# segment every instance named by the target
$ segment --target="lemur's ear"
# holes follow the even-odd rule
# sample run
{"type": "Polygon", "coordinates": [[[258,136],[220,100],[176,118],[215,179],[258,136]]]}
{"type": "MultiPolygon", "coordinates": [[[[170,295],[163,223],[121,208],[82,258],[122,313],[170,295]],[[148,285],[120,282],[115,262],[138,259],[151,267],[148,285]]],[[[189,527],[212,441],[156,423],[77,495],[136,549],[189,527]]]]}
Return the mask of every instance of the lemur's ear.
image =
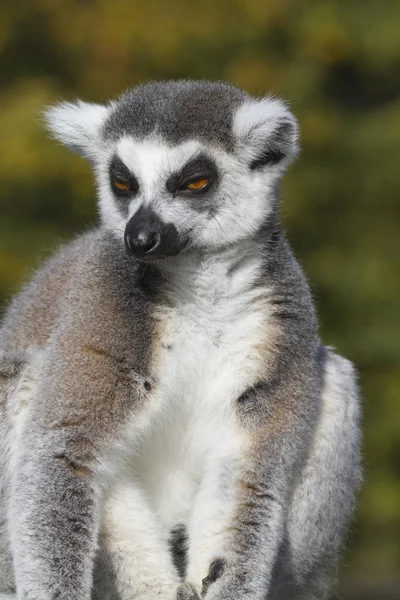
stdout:
{"type": "Polygon", "coordinates": [[[44,118],[47,125],[54,137],[75,152],[89,158],[93,156],[100,140],[101,129],[111,108],[106,106],[78,101],[76,103],[64,102],[48,108],[44,111],[44,118]]]}
{"type": "Polygon", "coordinates": [[[296,156],[298,149],[297,141],[298,137],[298,126],[295,118],[282,101],[271,98],[267,98],[260,100],[250,100],[241,105],[234,116],[233,130],[239,145],[240,151],[247,161],[251,169],[257,169],[267,165],[285,165],[296,156]]]}

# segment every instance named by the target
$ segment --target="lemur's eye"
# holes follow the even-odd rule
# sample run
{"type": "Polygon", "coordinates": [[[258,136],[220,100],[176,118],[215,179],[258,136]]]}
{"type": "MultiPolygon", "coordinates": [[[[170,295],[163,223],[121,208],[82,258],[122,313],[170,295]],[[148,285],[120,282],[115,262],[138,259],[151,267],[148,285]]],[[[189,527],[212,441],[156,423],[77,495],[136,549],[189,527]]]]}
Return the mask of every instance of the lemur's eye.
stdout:
{"type": "Polygon", "coordinates": [[[135,176],[132,172],[118,157],[114,156],[109,167],[109,180],[110,186],[115,195],[116,196],[124,199],[128,199],[138,193],[139,189],[139,183],[135,176]]]}
{"type": "Polygon", "coordinates": [[[166,188],[174,197],[178,195],[185,198],[189,201],[192,199],[195,201],[214,188],[215,184],[218,183],[218,171],[216,166],[212,160],[206,154],[199,154],[187,162],[176,172],[172,173],[166,182],[166,188]]]}
{"type": "Polygon", "coordinates": [[[113,178],[112,180],[112,184],[114,188],[117,192],[121,192],[125,193],[130,191],[131,189],[129,182],[123,180],[118,178],[113,178]]]}
{"type": "Polygon", "coordinates": [[[186,184],[186,189],[193,190],[200,190],[206,187],[210,180],[206,178],[198,178],[200,179],[193,180],[186,184]]]}

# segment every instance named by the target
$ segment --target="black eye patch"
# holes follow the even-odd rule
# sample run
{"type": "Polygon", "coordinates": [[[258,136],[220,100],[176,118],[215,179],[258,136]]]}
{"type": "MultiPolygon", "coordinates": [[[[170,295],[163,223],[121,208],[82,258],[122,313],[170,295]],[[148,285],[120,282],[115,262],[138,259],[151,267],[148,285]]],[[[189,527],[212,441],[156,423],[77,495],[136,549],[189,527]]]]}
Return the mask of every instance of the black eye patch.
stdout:
{"type": "Polygon", "coordinates": [[[170,193],[175,195],[180,192],[184,192],[187,185],[191,182],[198,180],[206,180],[209,182],[202,189],[196,190],[186,190],[192,195],[198,195],[203,193],[208,190],[218,182],[218,171],[216,165],[209,157],[204,154],[201,154],[190,160],[177,172],[172,174],[166,182],[166,188],[170,193]]]}
{"type": "Polygon", "coordinates": [[[114,156],[111,161],[109,169],[110,182],[113,192],[118,196],[124,196],[136,194],[139,189],[139,181],[118,156],[114,156]],[[122,190],[116,187],[116,182],[119,182],[125,186],[126,184],[127,190],[122,190]]]}

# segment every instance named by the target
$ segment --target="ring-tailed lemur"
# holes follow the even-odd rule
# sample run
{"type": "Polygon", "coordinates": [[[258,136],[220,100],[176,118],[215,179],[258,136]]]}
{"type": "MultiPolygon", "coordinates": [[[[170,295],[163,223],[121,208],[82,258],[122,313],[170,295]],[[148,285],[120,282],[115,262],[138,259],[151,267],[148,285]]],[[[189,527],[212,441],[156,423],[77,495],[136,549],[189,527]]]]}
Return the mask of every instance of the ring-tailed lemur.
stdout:
{"type": "Polygon", "coordinates": [[[182,81],[142,84],[107,106],[63,103],[47,110],[47,120],[55,137],[90,160],[97,178],[101,225],[60,250],[36,275],[11,305],[0,331],[0,404],[1,448],[0,593],[26,600],[154,599],[257,600],[288,597],[323,598],[349,521],[360,476],[357,393],[351,364],[320,344],[312,299],[305,279],[279,225],[277,189],[283,170],[297,152],[297,123],[283,102],[270,98],[256,100],[236,88],[220,83],[182,81]]]}

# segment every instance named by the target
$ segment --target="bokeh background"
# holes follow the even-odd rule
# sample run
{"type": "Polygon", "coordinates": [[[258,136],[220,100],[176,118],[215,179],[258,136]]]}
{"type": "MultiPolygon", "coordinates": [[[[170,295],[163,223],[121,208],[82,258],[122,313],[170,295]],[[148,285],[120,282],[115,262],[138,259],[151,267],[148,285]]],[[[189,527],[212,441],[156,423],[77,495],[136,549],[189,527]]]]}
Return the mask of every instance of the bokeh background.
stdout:
{"type": "Polygon", "coordinates": [[[61,241],[90,226],[96,220],[95,193],[90,169],[84,161],[48,139],[40,123],[40,110],[47,104],[78,97],[101,103],[143,80],[173,78],[203,78],[228,80],[259,96],[271,91],[289,100],[301,126],[302,155],[286,176],[282,189],[282,214],[290,239],[308,274],[321,318],[323,340],[357,363],[364,400],[364,438],[365,484],[340,572],[341,598],[364,599],[400,598],[400,275],[400,0],[324,0],[312,1],[268,0],[169,0],[61,0],[13,0],[0,5],[0,304],[3,308],[33,267],[61,241]]]}

